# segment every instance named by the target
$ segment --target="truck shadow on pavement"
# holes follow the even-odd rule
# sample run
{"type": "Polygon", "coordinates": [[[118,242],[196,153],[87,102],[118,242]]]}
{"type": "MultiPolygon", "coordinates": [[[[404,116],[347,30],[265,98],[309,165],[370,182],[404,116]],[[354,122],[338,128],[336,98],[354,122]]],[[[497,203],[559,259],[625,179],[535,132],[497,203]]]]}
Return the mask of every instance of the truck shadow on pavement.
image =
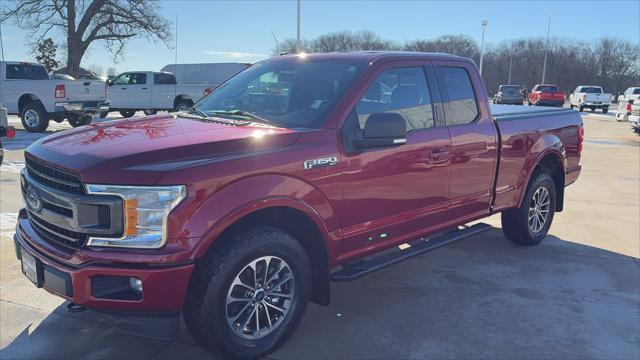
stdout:
{"type": "MultiPolygon", "coordinates": [[[[328,307],[310,305],[302,324],[282,349],[267,357],[271,359],[419,358],[640,358],[640,262],[636,258],[550,236],[537,247],[517,247],[506,240],[499,229],[495,228],[474,238],[464,240],[375,273],[355,282],[332,284],[332,305],[328,307]]],[[[212,358],[207,352],[196,345],[183,326],[178,338],[170,342],[132,336],[119,332],[91,312],[73,314],[66,311],[66,302],[51,313],[16,305],[12,320],[22,322],[13,327],[22,331],[13,335],[2,334],[3,344],[9,344],[0,351],[0,358],[157,358],[212,358]]]]}

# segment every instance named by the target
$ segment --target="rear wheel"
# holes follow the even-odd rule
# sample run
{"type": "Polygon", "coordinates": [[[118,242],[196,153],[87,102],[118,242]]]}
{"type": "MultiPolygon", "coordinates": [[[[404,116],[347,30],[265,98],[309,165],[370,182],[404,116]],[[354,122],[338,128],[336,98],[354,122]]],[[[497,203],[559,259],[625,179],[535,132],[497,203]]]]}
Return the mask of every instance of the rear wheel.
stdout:
{"type": "Polygon", "coordinates": [[[604,114],[608,113],[608,107],[604,107],[603,106],[602,111],[604,114]]]}
{"type": "Polygon", "coordinates": [[[579,107],[579,111],[582,112],[584,111],[584,106],[580,105],[579,107]]]}
{"type": "Polygon", "coordinates": [[[270,353],[280,346],[298,325],[306,309],[310,297],[311,266],[304,249],[294,238],[278,229],[270,227],[259,227],[236,236],[207,256],[194,273],[187,296],[184,311],[185,322],[194,338],[204,347],[223,358],[254,358],[270,353]]]}
{"type": "Polygon", "coordinates": [[[88,115],[69,115],[68,120],[69,123],[73,128],[85,125],[91,124],[92,120],[92,116],[88,115]]]}
{"type": "Polygon", "coordinates": [[[157,114],[157,110],[147,109],[148,110],[143,110],[143,113],[148,116],[150,115],[154,115],[157,114]]]}
{"type": "Polygon", "coordinates": [[[125,118],[128,118],[134,115],[135,114],[135,110],[123,110],[119,111],[120,115],[125,118]]]}
{"type": "Polygon", "coordinates": [[[32,132],[43,132],[48,128],[49,122],[48,114],[41,103],[38,101],[31,101],[24,106],[21,113],[21,121],[23,126],[27,131],[32,132]]]}
{"type": "Polygon", "coordinates": [[[193,106],[193,102],[190,100],[182,99],[177,101],[176,105],[174,110],[177,112],[185,112],[189,110],[189,108],[193,106]]]}
{"type": "Polygon", "coordinates": [[[109,111],[100,111],[98,114],[98,115],[100,118],[104,118],[108,116],[109,111]]]}
{"type": "Polygon", "coordinates": [[[517,244],[530,246],[539,244],[546,236],[551,225],[555,213],[556,197],[555,184],[549,173],[545,171],[538,171],[533,177],[529,184],[524,198],[520,207],[504,211],[501,215],[501,219],[503,232],[508,239],[517,244]]]}

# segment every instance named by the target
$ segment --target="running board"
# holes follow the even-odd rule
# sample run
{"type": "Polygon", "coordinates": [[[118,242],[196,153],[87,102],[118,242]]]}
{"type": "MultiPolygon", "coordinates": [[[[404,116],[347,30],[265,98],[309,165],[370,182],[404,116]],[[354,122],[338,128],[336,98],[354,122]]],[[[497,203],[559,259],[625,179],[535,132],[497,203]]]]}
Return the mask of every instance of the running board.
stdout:
{"type": "Polygon", "coordinates": [[[431,251],[448,244],[477,234],[484,231],[491,229],[491,225],[483,223],[479,223],[471,226],[460,229],[453,230],[434,238],[430,238],[419,239],[410,244],[406,243],[397,247],[399,250],[367,260],[359,261],[347,264],[339,271],[332,274],[332,281],[339,282],[346,282],[355,280],[373,272],[395,264],[417,255],[431,251]]]}

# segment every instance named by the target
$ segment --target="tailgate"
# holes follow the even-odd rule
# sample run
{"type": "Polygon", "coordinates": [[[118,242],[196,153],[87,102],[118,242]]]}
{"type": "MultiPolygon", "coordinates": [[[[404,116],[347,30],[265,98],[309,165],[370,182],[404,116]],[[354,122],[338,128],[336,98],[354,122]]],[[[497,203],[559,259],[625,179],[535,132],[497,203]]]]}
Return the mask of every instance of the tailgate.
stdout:
{"type": "Polygon", "coordinates": [[[68,101],[101,101],[106,100],[105,87],[105,82],[94,80],[74,80],[74,81],[65,81],[66,97],[68,101]]]}
{"type": "Polygon", "coordinates": [[[596,93],[594,94],[586,94],[586,101],[591,102],[609,102],[610,96],[609,98],[609,94],[596,93]]]}
{"type": "Polygon", "coordinates": [[[541,99],[548,100],[564,100],[565,96],[566,95],[562,92],[542,92],[541,95],[541,99]]]}

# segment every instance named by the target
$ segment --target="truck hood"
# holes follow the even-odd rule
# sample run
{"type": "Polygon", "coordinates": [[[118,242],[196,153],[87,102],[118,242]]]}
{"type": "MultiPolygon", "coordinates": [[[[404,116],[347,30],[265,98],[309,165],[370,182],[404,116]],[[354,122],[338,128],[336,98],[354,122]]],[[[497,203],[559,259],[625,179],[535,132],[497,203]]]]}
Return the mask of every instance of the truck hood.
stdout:
{"type": "Polygon", "coordinates": [[[134,184],[154,184],[164,172],[226,155],[273,149],[292,145],[299,137],[300,133],[289,129],[279,128],[258,124],[239,126],[219,122],[172,116],[168,115],[104,122],[58,133],[39,140],[27,148],[27,156],[33,156],[54,166],[79,174],[86,183],[134,184]]]}

